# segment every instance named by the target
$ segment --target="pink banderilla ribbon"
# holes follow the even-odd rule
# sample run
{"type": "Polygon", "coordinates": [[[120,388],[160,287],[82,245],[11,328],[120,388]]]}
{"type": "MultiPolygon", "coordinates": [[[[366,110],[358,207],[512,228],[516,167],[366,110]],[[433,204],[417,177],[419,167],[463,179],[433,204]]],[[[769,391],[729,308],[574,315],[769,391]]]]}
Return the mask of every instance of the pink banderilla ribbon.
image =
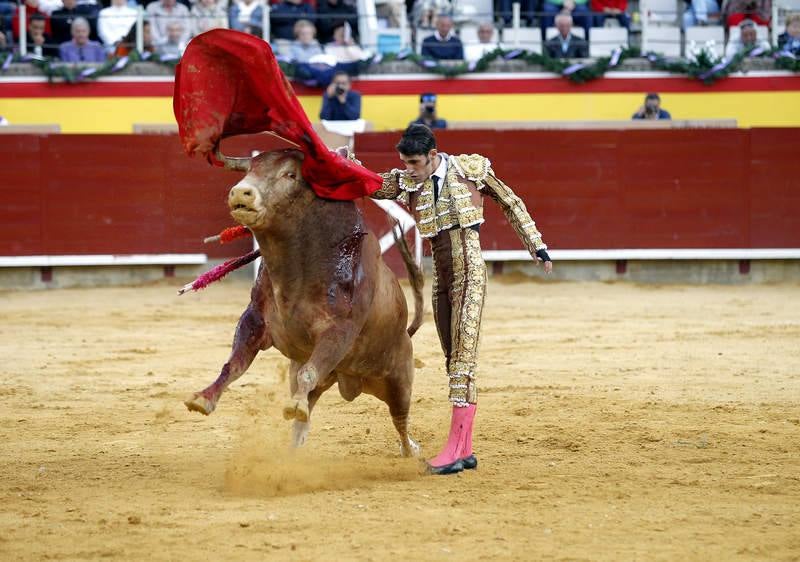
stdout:
{"type": "Polygon", "coordinates": [[[229,273],[251,262],[260,257],[260,250],[255,250],[247,254],[227,261],[213,268],[200,276],[193,282],[184,286],[178,292],[178,296],[190,291],[197,291],[204,288],[210,284],[221,279],[229,273]]]}

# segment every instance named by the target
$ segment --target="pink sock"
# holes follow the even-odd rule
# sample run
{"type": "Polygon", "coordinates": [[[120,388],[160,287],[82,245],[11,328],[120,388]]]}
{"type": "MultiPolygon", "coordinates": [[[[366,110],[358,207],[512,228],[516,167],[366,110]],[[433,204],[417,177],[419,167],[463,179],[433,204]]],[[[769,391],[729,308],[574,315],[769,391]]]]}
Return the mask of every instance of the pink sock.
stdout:
{"type": "Polygon", "coordinates": [[[443,449],[438,455],[428,461],[431,466],[439,467],[454,463],[457,460],[471,454],[471,433],[476,407],[473,403],[466,407],[458,407],[454,406],[452,410],[451,425],[448,440],[443,449]],[[469,441],[470,453],[463,454],[469,441]]]}

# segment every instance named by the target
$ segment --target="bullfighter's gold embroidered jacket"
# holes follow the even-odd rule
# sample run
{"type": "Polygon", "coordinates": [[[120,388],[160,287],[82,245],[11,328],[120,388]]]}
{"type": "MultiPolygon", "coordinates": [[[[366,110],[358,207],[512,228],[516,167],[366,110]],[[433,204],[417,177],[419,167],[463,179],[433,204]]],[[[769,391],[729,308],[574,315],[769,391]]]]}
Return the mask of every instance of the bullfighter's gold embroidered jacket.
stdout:
{"type": "Polygon", "coordinates": [[[447,170],[444,185],[440,187],[438,199],[434,202],[433,184],[430,178],[421,184],[416,184],[398,168],[382,174],[383,180],[382,187],[370,196],[376,199],[397,199],[409,207],[413,214],[422,237],[432,238],[442,231],[455,227],[467,228],[484,222],[481,195],[488,195],[500,206],[509,222],[529,252],[534,256],[537,250],[548,248],[521,199],[493,173],[489,159],[477,154],[447,156],[447,170]]]}

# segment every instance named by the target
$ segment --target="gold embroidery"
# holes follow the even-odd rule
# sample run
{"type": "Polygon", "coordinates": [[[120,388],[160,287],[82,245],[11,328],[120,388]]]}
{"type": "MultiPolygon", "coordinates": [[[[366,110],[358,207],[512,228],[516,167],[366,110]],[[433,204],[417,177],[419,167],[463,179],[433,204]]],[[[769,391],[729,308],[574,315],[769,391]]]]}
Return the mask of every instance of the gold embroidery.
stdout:
{"type": "Polygon", "coordinates": [[[496,177],[490,168],[487,177],[483,192],[489,195],[501,208],[508,221],[530,254],[534,257],[537,250],[542,249],[547,249],[547,245],[543,242],[541,234],[538,230],[524,203],[509,187],[496,177]]]}
{"type": "Polygon", "coordinates": [[[481,254],[479,235],[476,231],[469,229],[456,229],[445,234],[451,237],[451,256],[453,271],[453,282],[449,292],[451,303],[451,352],[448,373],[450,384],[450,401],[456,405],[476,404],[477,398],[476,376],[480,327],[487,277],[486,267],[481,254]]]}

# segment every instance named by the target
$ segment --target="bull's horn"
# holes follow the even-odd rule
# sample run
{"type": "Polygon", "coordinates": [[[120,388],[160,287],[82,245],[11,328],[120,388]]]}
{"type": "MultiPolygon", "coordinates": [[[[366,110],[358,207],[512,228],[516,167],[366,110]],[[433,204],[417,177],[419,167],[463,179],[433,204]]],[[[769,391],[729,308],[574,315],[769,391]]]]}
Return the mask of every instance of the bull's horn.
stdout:
{"type": "Polygon", "coordinates": [[[239,171],[248,172],[250,168],[252,157],[230,157],[223,155],[219,149],[216,149],[216,155],[217,159],[223,162],[225,169],[239,171]]]}

